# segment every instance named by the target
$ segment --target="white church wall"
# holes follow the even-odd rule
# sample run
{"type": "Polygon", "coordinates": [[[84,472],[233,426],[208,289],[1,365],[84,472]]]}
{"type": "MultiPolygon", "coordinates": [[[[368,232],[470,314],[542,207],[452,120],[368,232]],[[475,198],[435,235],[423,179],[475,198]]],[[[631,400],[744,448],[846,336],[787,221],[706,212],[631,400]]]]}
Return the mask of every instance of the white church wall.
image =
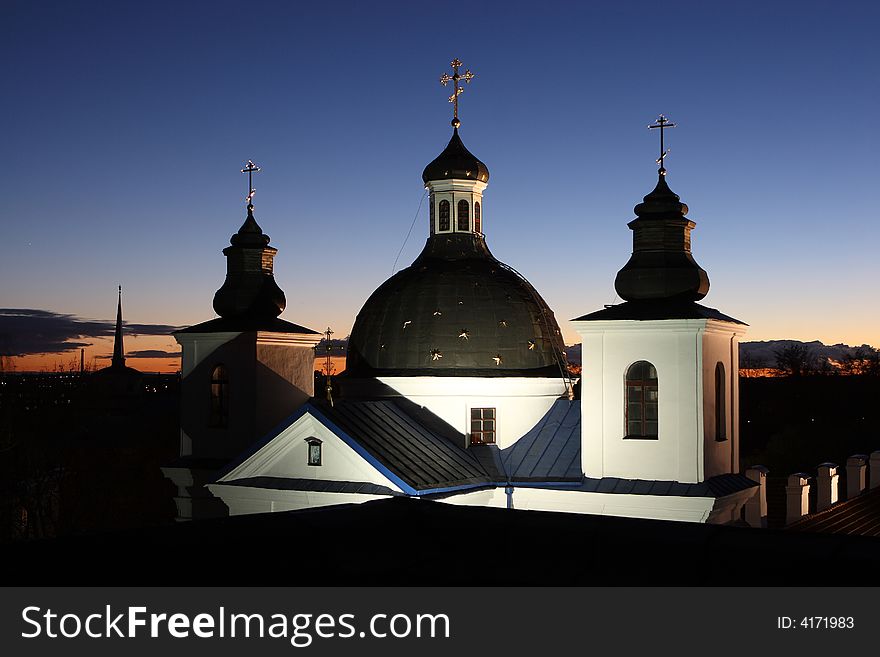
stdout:
{"type": "Polygon", "coordinates": [[[413,402],[428,409],[466,436],[470,431],[470,408],[496,408],[496,444],[502,449],[509,446],[530,430],[547,412],[555,401],[566,392],[566,384],[560,379],[516,377],[490,378],[470,377],[384,377],[379,380],[413,402]]]}
{"type": "Polygon", "coordinates": [[[702,369],[699,365],[702,348],[702,333],[707,320],[654,320],[650,321],[618,320],[618,321],[573,322],[583,339],[582,400],[582,463],[586,476],[666,480],[694,483],[703,480],[702,399],[702,369]],[[658,379],[658,439],[627,439],[625,423],[625,375],[629,366],[640,360],[648,361],[656,367],[658,379]]]}
{"type": "Polygon", "coordinates": [[[721,474],[739,472],[738,373],[738,348],[739,336],[745,332],[742,326],[723,322],[709,321],[703,336],[703,379],[704,421],[703,425],[705,466],[703,475],[707,478],[721,474]],[[717,441],[716,430],[716,367],[719,362],[723,365],[725,378],[724,393],[724,408],[725,440],[717,441]]]}
{"type": "Polygon", "coordinates": [[[398,486],[374,467],[352,448],[313,417],[306,413],[241,464],[219,479],[219,483],[260,476],[294,479],[298,478],[334,481],[348,481],[372,483],[384,486],[396,491],[401,491],[398,486]],[[308,465],[308,439],[314,437],[321,441],[321,465],[308,465]]]}
{"type": "Polygon", "coordinates": [[[712,513],[716,500],[712,498],[612,494],[560,489],[547,489],[523,487],[515,487],[509,498],[503,486],[495,489],[464,493],[442,499],[443,503],[472,506],[485,506],[507,508],[509,499],[514,509],[618,516],[692,522],[706,522],[712,513]]]}

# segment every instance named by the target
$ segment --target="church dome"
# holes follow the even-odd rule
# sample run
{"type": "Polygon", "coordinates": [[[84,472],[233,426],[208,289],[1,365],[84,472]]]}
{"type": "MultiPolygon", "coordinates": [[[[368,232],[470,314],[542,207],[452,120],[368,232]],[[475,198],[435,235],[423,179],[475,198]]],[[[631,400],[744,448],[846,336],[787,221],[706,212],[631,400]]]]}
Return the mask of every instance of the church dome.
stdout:
{"type": "Polygon", "coordinates": [[[458,130],[456,127],[447,146],[441,154],[425,167],[422,176],[424,182],[435,180],[453,179],[474,180],[487,183],[489,178],[489,172],[487,166],[472,154],[464,145],[458,134],[458,130]]]}
{"type": "Polygon", "coordinates": [[[560,377],[564,346],[559,328],[551,310],[533,287],[518,273],[492,256],[482,235],[470,232],[432,235],[413,264],[390,278],[371,295],[356,318],[349,342],[347,373],[354,377],[401,376],[560,377]]]}

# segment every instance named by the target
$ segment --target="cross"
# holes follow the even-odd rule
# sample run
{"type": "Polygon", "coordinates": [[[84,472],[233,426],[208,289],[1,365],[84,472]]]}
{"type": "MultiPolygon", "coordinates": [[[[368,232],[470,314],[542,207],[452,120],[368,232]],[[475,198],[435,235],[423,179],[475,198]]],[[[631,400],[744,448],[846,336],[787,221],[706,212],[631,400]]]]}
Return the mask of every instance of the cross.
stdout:
{"type": "Polygon", "coordinates": [[[253,187],[252,178],[253,174],[261,171],[261,168],[255,164],[252,160],[247,160],[246,167],[241,170],[242,173],[248,173],[248,194],[246,198],[248,205],[250,205],[256,190],[253,187]]]}
{"type": "Polygon", "coordinates": [[[664,129],[677,127],[675,123],[671,123],[665,116],[661,114],[656,121],[656,123],[648,126],[649,129],[660,129],[660,156],[656,161],[660,167],[659,171],[660,175],[665,175],[666,171],[664,166],[665,158],[669,154],[669,149],[664,149],[664,129]]]}
{"type": "Polygon", "coordinates": [[[440,79],[440,83],[445,87],[450,81],[453,82],[454,90],[448,101],[454,105],[454,117],[452,121],[452,127],[457,128],[461,125],[458,117],[458,96],[465,90],[459,86],[459,81],[464,80],[467,84],[473,79],[474,75],[468,68],[463,75],[459,73],[459,67],[462,66],[462,62],[456,58],[451,63],[453,70],[453,76],[445,72],[440,79]]]}

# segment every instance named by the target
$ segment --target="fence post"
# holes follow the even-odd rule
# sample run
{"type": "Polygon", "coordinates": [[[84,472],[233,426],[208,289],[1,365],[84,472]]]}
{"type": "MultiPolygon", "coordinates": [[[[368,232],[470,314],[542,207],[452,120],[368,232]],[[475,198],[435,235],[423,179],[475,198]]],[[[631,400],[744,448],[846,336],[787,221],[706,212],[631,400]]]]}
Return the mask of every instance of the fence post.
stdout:
{"type": "Polygon", "coordinates": [[[827,509],[838,502],[839,498],[839,481],[838,466],[834,463],[827,462],[818,465],[817,490],[817,512],[827,509]]]}
{"type": "Polygon", "coordinates": [[[790,524],[800,519],[809,514],[809,504],[810,476],[804,473],[796,473],[789,475],[787,480],[786,491],[786,524],[790,524]]]}
{"type": "Polygon", "coordinates": [[[745,519],[749,526],[761,528],[767,526],[767,501],[766,496],[768,469],[760,465],[756,465],[746,470],[745,476],[758,483],[758,489],[755,495],[746,502],[745,509],[745,519]]]}
{"type": "Polygon", "coordinates": [[[867,456],[862,454],[851,455],[847,460],[846,468],[847,482],[847,499],[853,499],[862,493],[866,487],[867,456]]]}

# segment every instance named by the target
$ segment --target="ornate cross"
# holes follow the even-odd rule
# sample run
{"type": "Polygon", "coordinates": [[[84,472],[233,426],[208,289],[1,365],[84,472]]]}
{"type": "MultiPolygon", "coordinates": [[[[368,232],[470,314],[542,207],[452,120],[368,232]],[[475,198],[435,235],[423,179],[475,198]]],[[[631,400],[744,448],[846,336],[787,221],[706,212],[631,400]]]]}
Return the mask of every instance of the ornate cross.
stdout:
{"type": "Polygon", "coordinates": [[[445,73],[440,77],[440,82],[444,87],[451,81],[453,84],[454,89],[448,100],[454,105],[454,117],[452,121],[452,127],[457,128],[461,125],[458,117],[458,96],[465,91],[459,85],[459,81],[462,80],[468,84],[475,76],[467,68],[464,74],[459,74],[459,67],[462,66],[462,62],[456,58],[451,63],[453,70],[453,76],[445,73]]]}
{"type": "Polygon", "coordinates": [[[660,157],[655,161],[660,167],[659,171],[660,175],[665,175],[666,171],[664,164],[665,162],[665,157],[669,154],[669,149],[664,149],[664,129],[677,127],[675,123],[671,123],[665,116],[661,114],[656,121],[656,123],[648,126],[649,129],[660,129],[660,157]]]}
{"type": "Polygon", "coordinates": [[[255,164],[252,160],[247,160],[246,167],[241,170],[242,173],[248,173],[248,194],[246,198],[247,203],[250,205],[256,190],[253,187],[252,178],[253,174],[261,171],[261,168],[255,164]]]}

